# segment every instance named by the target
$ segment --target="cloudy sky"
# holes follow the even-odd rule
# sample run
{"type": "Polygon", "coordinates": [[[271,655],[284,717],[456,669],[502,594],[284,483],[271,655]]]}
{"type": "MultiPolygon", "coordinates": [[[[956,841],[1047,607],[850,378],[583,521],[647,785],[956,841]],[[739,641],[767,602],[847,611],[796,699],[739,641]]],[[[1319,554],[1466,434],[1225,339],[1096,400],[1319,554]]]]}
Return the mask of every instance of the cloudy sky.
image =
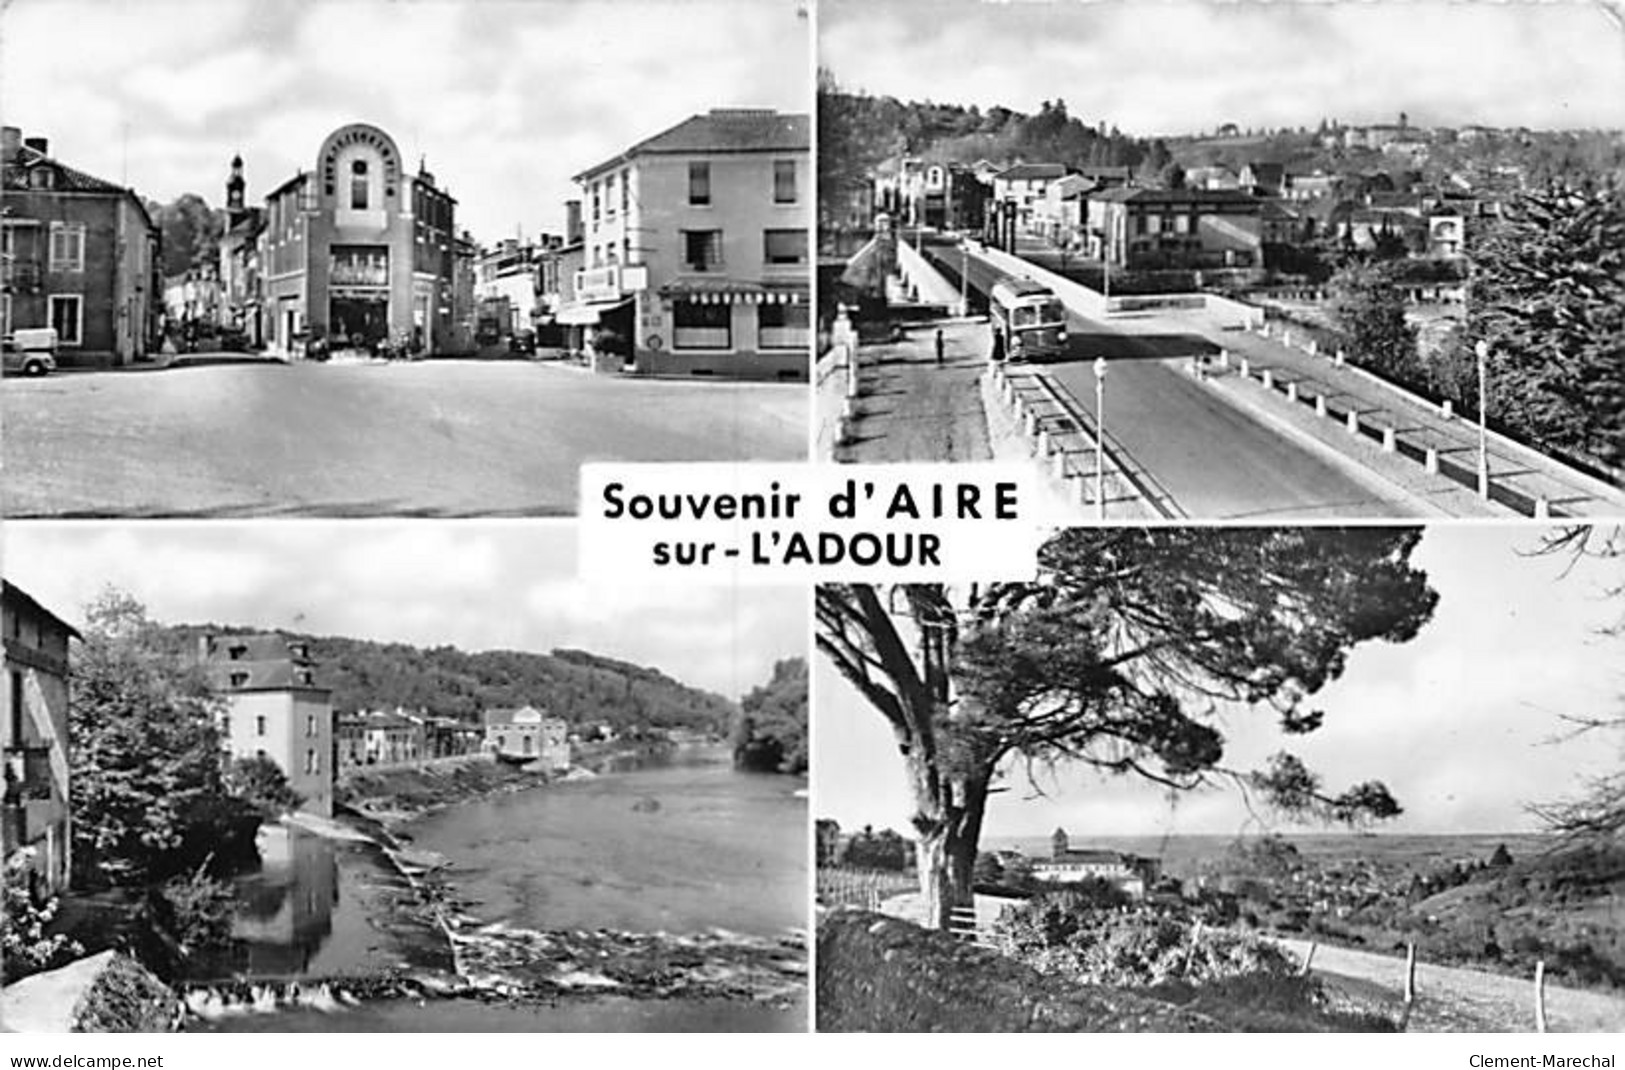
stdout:
{"type": "MultiPolygon", "coordinates": [[[[1596,628],[1620,620],[1622,603],[1602,597],[1607,585],[1625,583],[1625,564],[1584,562],[1562,577],[1565,560],[1524,555],[1537,541],[1532,527],[1434,526],[1413,556],[1441,597],[1431,623],[1409,644],[1356,647],[1342,676],[1311,701],[1327,715],[1320,731],[1291,741],[1292,748],[1335,789],[1372,778],[1384,781],[1407,812],[1385,828],[1400,832],[1499,832],[1535,829],[1523,804],[1563,797],[1585,776],[1619,769],[1619,738],[1595,737],[1555,745],[1548,742],[1565,731],[1559,714],[1619,713],[1625,704],[1624,640],[1599,637],[1596,628]]],[[[1234,791],[1223,788],[1170,800],[1151,785],[1075,769],[1041,782],[1046,797],[1034,798],[1023,776],[1011,782],[1012,791],[994,797],[985,831],[991,836],[1044,836],[1059,825],[1078,835],[1232,834],[1243,829],[1249,814],[1234,791]]],[[[882,721],[820,656],[814,665],[815,711],[814,787],[817,816],[835,818],[844,827],[907,827],[909,804],[896,747],[882,721]]],[[[1249,769],[1284,745],[1271,717],[1238,711],[1228,719],[1227,763],[1249,769]]]]}
{"type": "Polygon", "coordinates": [[[685,683],[736,698],[770,679],[773,661],[807,652],[809,598],[803,588],[635,587],[586,586],[576,581],[575,525],[499,522],[350,521],[66,523],[6,522],[4,571],[7,579],[71,622],[83,620],[82,608],[109,583],[133,593],[160,622],[237,624],[423,645],[451,644],[468,651],[504,649],[538,652],[569,646],[654,667],[685,683]]]}
{"type": "Polygon", "coordinates": [[[562,201],[577,194],[570,176],[698,112],[722,105],[808,111],[810,41],[798,0],[395,0],[9,0],[0,0],[0,112],[29,136],[46,136],[62,161],[162,201],[193,191],[219,206],[231,156],[244,156],[251,204],[315,159],[322,138],[344,122],[370,121],[392,134],[411,168],[425,154],[430,172],[459,199],[459,222],[486,243],[515,233],[562,229],[562,201]]]}
{"type": "Polygon", "coordinates": [[[1401,110],[1416,124],[1618,128],[1625,125],[1625,27],[1596,0],[1559,0],[1550,3],[1423,0],[1408,2],[1157,2],[1150,0],[971,2],[964,0],[823,0],[819,8],[820,61],[845,85],[883,95],[1036,111],[1043,100],[1064,99],[1073,115],[1142,135],[1210,130],[1227,121],[1247,126],[1315,126],[1323,116],[1352,123],[1393,122],[1401,110]]]}

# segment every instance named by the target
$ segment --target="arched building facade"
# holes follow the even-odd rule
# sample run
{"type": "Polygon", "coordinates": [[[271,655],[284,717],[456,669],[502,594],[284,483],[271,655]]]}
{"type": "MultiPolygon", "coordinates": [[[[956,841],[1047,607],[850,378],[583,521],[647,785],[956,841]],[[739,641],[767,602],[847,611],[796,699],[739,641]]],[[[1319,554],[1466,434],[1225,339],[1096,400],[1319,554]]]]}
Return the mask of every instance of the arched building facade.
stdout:
{"type": "Polygon", "coordinates": [[[313,170],[300,172],[266,196],[263,276],[267,343],[274,350],[298,354],[319,340],[336,350],[406,344],[418,352],[450,352],[459,349],[453,315],[455,199],[435,185],[433,176],[420,164],[417,174],[408,174],[395,141],[379,127],[354,122],[331,132],[320,145],[313,170]]]}

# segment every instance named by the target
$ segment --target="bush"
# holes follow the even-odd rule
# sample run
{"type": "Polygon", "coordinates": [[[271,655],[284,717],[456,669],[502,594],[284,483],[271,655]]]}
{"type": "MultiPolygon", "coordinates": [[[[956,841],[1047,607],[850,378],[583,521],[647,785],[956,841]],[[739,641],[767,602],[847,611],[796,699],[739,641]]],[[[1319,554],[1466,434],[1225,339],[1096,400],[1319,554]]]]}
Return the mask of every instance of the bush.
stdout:
{"type": "Polygon", "coordinates": [[[15,853],[5,864],[2,878],[4,910],[0,912],[0,964],[4,968],[3,981],[8,984],[23,977],[65,964],[84,953],[80,944],[63,935],[47,933],[58,909],[58,901],[55,897],[36,899],[29,886],[29,851],[25,849],[15,853]]]}
{"type": "Polygon", "coordinates": [[[1003,950],[1041,972],[1062,975],[1079,982],[1116,986],[1147,986],[1182,978],[1195,983],[1250,974],[1287,975],[1297,963],[1272,943],[1253,936],[1210,930],[1198,935],[1190,918],[1145,907],[1130,909],[1094,906],[1088,896],[1047,895],[1007,911],[995,925],[995,938],[1003,950]]]}
{"type": "Polygon", "coordinates": [[[206,876],[200,871],[187,878],[177,878],[155,888],[149,896],[149,908],[154,924],[172,939],[182,957],[191,958],[202,952],[222,947],[230,943],[235,904],[233,891],[229,883],[206,876]]]}

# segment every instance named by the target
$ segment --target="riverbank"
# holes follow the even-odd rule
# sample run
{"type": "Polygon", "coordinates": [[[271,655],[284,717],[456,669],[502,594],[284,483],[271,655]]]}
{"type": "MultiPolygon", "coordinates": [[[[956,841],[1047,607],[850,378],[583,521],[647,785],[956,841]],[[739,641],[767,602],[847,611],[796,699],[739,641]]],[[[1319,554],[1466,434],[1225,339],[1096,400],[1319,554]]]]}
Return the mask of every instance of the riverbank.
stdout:
{"type": "MultiPolygon", "coordinates": [[[[579,1029],[795,1029],[806,1020],[807,954],[805,934],[794,930],[801,918],[783,912],[751,933],[716,929],[739,912],[726,908],[728,885],[746,886],[753,865],[707,862],[730,855],[729,840],[748,838],[758,821],[718,819],[726,792],[760,795],[762,782],[711,760],[673,766],[660,774],[546,777],[485,762],[452,769],[389,770],[358,776],[336,822],[299,821],[353,850],[361,838],[386,861],[409,894],[366,921],[372,931],[418,921],[431,925],[449,951],[449,969],[399,968],[368,977],[300,977],[193,986],[186,994],[192,1029],[444,1029],[540,1031],[579,1029]],[[680,813],[678,785],[699,775],[728,789],[708,796],[699,813],[705,841],[684,849],[716,883],[704,892],[710,924],[669,925],[624,906],[644,899],[632,896],[590,923],[552,911],[517,916],[485,883],[493,866],[473,853],[497,841],[496,861],[513,865],[508,877],[521,883],[559,875],[614,889],[627,881],[637,858],[661,856],[660,839],[673,835],[668,818],[680,813]],[[560,858],[547,837],[580,821],[549,822],[534,816],[552,806],[584,806],[621,828],[627,849],[612,845],[585,859],[560,858]],[[693,1010],[650,1012],[643,1003],[693,1010]],[[550,783],[558,790],[527,791],[550,783]]],[[[606,768],[651,756],[620,749],[590,756],[606,768]]],[[[794,828],[804,829],[805,802],[796,802],[794,828]]],[[[790,797],[793,786],[774,781],[772,794],[790,797]]],[[[785,885],[798,891],[802,883],[786,870],[785,885]]]]}

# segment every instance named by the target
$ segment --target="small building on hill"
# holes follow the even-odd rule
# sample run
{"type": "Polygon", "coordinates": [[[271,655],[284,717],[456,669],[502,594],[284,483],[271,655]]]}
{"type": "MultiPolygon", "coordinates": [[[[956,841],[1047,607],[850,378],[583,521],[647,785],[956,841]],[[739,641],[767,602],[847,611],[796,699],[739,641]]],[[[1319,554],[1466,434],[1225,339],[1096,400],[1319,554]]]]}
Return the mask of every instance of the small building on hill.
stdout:
{"type": "Polygon", "coordinates": [[[1136,898],[1142,898],[1160,874],[1160,864],[1154,859],[1113,850],[1072,848],[1065,829],[1057,829],[1053,836],[1051,858],[1033,861],[1033,878],[1041,882],[1060,885],[1082,883],[1089,880],[1102,880],[1114,884],[1136,898]]]}

